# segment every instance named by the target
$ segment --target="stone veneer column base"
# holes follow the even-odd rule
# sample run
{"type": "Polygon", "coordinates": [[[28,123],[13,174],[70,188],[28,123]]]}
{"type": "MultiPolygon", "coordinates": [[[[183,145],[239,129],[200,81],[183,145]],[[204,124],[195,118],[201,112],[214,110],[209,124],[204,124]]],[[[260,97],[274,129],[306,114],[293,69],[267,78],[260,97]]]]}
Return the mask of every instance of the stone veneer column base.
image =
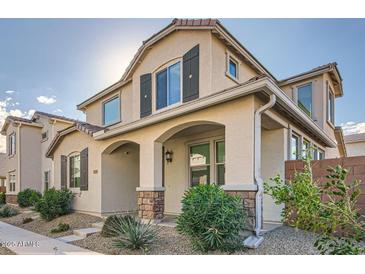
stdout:
{"type": "Polygon", "coordinates": [[[240,196],[243,200],[244,206],[247,216],[247,221],[246,225],[249,230],[254,230],[255,226],[256,211],[255,208],[256,195],[256,191],[252,191],[234,190],[225,190],[225,192],[231,195],[236,195],[240,196]]]}
{"type": "Polygon", "coordinates": [[[17,204],[17,195],[15,194],[6,194],[6,203],[15,204],[17,204]]]}
{"type": "Polygon", "coordinates": [[[158,220],[162,219],[164,216],[164,191],[137,191],[138,205],[138,216],[143,219],[158,220]]]}

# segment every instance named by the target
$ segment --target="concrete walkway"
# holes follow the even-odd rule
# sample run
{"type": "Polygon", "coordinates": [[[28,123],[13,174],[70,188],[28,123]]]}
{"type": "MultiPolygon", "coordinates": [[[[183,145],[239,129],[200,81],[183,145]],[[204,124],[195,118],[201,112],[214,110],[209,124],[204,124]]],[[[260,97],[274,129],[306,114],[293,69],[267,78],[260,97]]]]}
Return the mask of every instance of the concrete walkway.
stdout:
{"type": "Polygon", "coordinates": [[[76,246],[51,238],[26,230],[17,227],[0,221],[0,245],[4,246],[19,255],[101,255],[101,254],[76,246]]]}

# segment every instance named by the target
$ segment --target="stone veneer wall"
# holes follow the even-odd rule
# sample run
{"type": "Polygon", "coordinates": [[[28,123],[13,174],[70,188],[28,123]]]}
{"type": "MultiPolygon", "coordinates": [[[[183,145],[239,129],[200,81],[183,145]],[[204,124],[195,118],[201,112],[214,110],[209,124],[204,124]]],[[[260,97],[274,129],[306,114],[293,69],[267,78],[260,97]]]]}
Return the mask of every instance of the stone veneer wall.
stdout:
{"type": "Polygon", "coordinates": [[[15,204],[17,204],[17,195],[13,194],[6,194],[6,203],[15,204]]]}
{"type": "Polygon", "coordinates": [[[138,216],[143,219],[162,219],[164,215],[164,191],[138,191],[137,197],[138,199],[138,216]]]}
{"type": "Polygon", "coordinates": [[[247,228],[251,230],[255,229],[255,224],[256,212],[255,207],[256,195],[256,191],[225,191],[229,194],[232,195],[236,195],[240,196],[243,200],[245,209],[247,214],[247,228]]]}

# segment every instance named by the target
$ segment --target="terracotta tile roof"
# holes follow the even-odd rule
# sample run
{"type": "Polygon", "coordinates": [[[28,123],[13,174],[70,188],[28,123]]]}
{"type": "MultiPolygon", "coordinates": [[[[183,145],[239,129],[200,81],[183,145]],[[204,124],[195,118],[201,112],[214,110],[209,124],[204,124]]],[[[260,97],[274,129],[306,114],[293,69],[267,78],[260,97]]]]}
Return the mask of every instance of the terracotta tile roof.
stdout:
{"type": "Polygon", "coordinates": [[[358,133],[360,134],[345,135],[344,137],[345,143],[349,143],[365,141],[365,133],[358,133]]]}
{"type": "Polygon", "coordinates": [[[179,19],[175,18],[172,22],[173,25],[180,26],[215,26],[219,21],[216,19],[179,19]]]}
{"type": "Polygon", "coordinates": [[[96,132],[102,130],[106,128],[102,127],[88,123],[84,122],[83,122],[78,121],[74,124],[76,129],[85,133],[91,136],[96,132]]]}
{"type": "Polygon", "coordinates": [[[36,111],[33,116],[33,118],[38,115],[40,115],[48,117],[52,119],[55,119],[68,121],[73,122],[77,122],[77,120],[73,119],[63,116],[56,115],[52,114],[39,111],[36,111]]]}

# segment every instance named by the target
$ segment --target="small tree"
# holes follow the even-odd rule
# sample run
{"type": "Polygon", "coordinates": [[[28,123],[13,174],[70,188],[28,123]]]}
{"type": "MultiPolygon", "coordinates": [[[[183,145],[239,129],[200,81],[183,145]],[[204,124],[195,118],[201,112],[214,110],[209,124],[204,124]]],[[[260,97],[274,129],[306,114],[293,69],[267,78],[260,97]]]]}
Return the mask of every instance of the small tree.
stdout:
{"type": "Polygon", "coordinates": [[[285,182],[278,176],[271,180],[272,184],[265,183],[265,192],[274,198],[275,203],[280,204],[285,204],[282,214],[283,221],[292,226],[317,232],[320,234],[315,243],[315,247],[319,250],[321,254],[359,254],[365,251],[358,243],[365,234],[365,223],[361,219],[356,206],[356,203],[360,194],[360,182],[356,180],[350,183],[346,183],[348,171],[340,166],[328,169],[329,175],[327,176],[328,182],[322,187],[313,180],[310,158],[306,158],[303,172],[295,172],[293,179],[287,182],[285,182]]]}

